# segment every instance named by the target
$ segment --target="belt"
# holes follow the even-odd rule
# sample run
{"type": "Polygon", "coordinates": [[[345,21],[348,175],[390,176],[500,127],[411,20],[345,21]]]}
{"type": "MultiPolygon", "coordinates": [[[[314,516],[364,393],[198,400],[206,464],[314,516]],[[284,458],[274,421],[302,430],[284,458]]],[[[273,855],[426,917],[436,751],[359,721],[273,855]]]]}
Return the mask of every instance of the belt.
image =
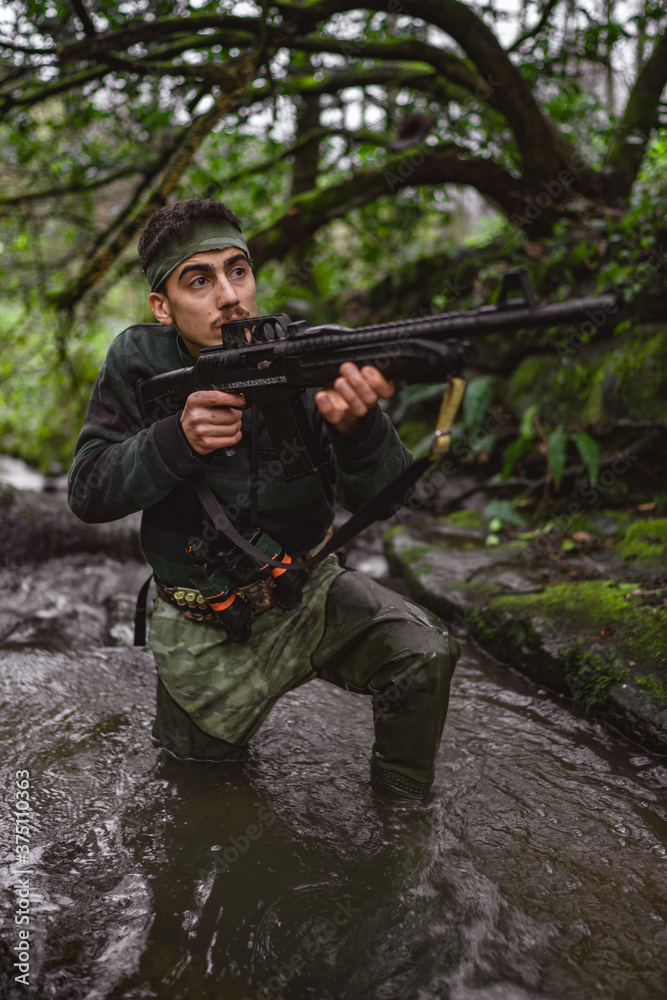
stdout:
{"type": "MultiPolygon", "coordinates": [[[[186,588],[169,586],[155,576],[156,590],[161,598],[181,612],[186,619],[213,624],[218,622],[215,612],[208,605],[202,594],[194,588],[186,588]]],[[[235,588],[234,593],[249,604],[253,613],[253,617],[273,607],[275,603],[275,597],[273,593],[274,583],[273,578],[259,580],[253,584],[235,588]]]]}
{"type": "MultiPolygon", "coordinates": [[[[192,587],[170,586],[155,575],[156,590],[161,598],[181,612],[186,619],[218,625],[218,620],[214,612],[208,605],[205,598],[197,589],[192,587]]],[[[235,594],[249,604],[254,618],[275,606],[275,581],[273,577],[266,577],[246,586],[235,588],[235,594]]],[[[332,525],[325,538],[314,548],[301,556],[295,558],[295,562],[304,561],[313,557],[326,545],[333,533],[332,525]]]]}

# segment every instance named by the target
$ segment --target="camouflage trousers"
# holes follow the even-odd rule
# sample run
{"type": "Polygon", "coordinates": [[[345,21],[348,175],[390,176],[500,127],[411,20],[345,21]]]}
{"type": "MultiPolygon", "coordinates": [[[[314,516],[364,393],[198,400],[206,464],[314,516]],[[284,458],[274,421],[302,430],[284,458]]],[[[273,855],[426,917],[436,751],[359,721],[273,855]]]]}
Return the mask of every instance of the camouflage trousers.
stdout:
{"type": "Polygon", "coordinates": [[[231,642],[219,626],[186,620],[179,611],[157,597],[149,638],[158,670],[157,716],[153,734],[160,744],[180,758],[219,760],[239,757],[280,696],[316,677],[345,689],[372,697],[375,737],[371,758],[373,783],[387,793],[420,797],[429,787],[434,777],[434,761],[446,717],[451,677],[460,652],[458,644],[435,615],[354,570],[344,569],[333,554],[315,568],[305,586],[302,604],[289,612],[275,607],[253,619],[251,638],[244,645],[231,642]]]}

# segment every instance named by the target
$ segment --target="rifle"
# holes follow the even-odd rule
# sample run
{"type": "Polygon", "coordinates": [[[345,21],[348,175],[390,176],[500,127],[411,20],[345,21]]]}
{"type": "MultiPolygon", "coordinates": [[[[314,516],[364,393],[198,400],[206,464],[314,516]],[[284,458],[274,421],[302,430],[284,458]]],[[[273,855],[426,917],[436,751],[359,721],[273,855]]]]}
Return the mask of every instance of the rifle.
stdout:
{"type": "Polygon", "coordinates": [[[181,410],[189,394],[199,390],[216,389],[244,394],[248,403],[257,406],[263,413],[275,447],[281,458],[287,481],[293,481],[321,468],[321,461],[302,399],[304,390],[333,383],[343,362],[376,366],[388,379],[397,378],[409,384],[447,383],[432,449],[433,459],[446,450],[449,442],[449,430],[466,386],[461,374],[476,362],[476,352],[468,337],[539,327],[548,327],[587,320],[598,327],[617,314],[623,301],[616,292],[544,305],[537,303],[525,269],[505,273],[495,305],[355,328],[329,324],[310,327],[306,321],[293,321],[283,313],[227,322],[223,327],[223,345],[202,349],[194,366],[138,380],[137,391],[138,404],[144,420],[149,423],[181,410]]]}

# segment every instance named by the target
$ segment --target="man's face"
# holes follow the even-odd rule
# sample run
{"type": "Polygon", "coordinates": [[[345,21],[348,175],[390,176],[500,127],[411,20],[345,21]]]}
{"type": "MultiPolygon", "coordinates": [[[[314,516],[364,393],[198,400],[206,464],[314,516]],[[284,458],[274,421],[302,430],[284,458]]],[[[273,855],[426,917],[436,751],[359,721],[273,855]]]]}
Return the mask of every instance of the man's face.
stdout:
{"type": "Polygon", "coordinates": [[[154,292],[149,295],[149,305],[157,320],[164,325],[174,324],[191,354],[197,358],[202,347],[216,346],[221,343],[221,325],[230,320],[257,316],[255,279],[245,253],[240,248],[232,248],[197,253],[180,264],[167,278],[164,292],[154,292]]]}

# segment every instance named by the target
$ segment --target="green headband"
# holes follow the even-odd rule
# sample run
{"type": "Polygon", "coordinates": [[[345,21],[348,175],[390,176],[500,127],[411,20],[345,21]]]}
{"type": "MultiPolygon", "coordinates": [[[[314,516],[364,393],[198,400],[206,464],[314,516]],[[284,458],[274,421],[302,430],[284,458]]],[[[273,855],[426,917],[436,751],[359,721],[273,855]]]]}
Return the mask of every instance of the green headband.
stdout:
{"type": "Polygon", "coordinates": [[[192,256],[202,252],[226,249],[233,246],[242,249],[250,260],[248,249],[245,241],[239,230],[224,220],[202,219],[193,222],[186,235],[176,235],[170,239],[148,265],[145,272],[152,292],[156,291],[175,268],[192,256]]]}

